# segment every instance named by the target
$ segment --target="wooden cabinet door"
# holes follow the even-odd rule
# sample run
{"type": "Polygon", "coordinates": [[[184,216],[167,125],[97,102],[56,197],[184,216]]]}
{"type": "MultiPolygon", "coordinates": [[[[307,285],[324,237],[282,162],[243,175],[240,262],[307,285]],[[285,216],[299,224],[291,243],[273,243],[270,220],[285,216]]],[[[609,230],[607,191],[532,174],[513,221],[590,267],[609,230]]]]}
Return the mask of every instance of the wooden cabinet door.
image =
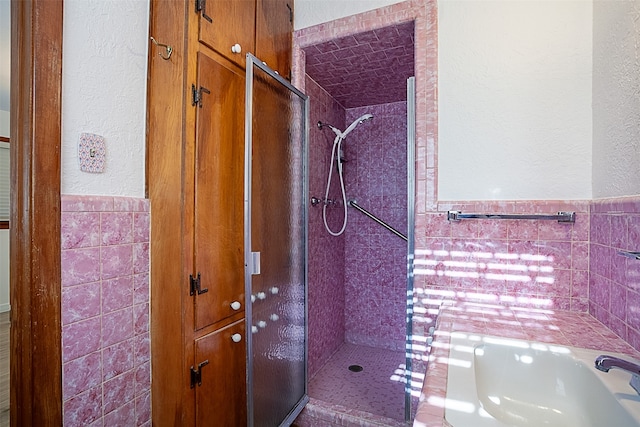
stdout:
{"type": "Polygon", "coordinates": [[[200,11],[199,41],[215,50],[222,55],[234,62],[244,67],[245,63],[245,56],[247,52],[254,53],[255,41],[255,0],[208,0],[204,3],[200,0],[200,4],[204,5],[200,11]],[[240,52],[232,51],[232,46],[239,46],[240,52]]]}
{"type": "Polygon", "coordinates": [[[225,66],[200,51],[198,55],[198,82],[195,88],[201,99],[196,107],[196,129],[194,252],[196,277],[200,275],[200,290],[195,290],[195,329],[199,330],[235,314],[244,313],[244,197],[244,75],[229,64],[225,66]]]}
{"type": "Polygon", "coordinates": [[[276,71],[286,79],[291,80],[291,63],[293,20],[293,0],[257,0],[256,11],[256,51],[255,56],[262,61],[266,62],[269,67],[276,71]]]}
{"type": "Polygon", "coordinates": [[[193,368],[199,367],[202,383],[194,385],[196,396],[196,426],[234,427],[246,425],[247,418],[246,407],[246,340],[244,319],[196,340],[195,345],[196,364],[193,368]]]}

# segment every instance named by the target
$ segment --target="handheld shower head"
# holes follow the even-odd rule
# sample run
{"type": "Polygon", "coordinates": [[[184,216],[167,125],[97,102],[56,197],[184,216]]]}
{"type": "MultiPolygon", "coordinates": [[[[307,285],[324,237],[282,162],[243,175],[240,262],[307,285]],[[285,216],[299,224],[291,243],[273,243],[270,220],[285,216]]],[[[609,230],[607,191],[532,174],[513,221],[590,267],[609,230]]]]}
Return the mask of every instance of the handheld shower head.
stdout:
{"type": "Polygon", "coordinates": [[[349,133],[357,127],[357,125],[362,123],[373,118],[372,114],[366,113],[368,114],[365,114],[353,121],[353,122],[342,134],[342,138],[346,137],[348,133],[349,133]]]}
{"type": "Polygon", "coordinates": [[[365,114],[358,119],[359,123],[363,123],[363,122],[368,120],[373,119],[373,115],[369,113],[365,114]]]}

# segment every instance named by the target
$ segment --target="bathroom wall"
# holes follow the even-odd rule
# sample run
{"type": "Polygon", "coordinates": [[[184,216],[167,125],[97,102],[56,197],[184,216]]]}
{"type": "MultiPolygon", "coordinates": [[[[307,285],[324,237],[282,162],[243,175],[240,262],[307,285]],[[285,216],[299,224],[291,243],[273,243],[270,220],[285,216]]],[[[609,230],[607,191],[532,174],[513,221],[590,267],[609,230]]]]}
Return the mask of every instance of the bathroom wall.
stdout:
{"type": "MultiPolygon", "coordinates": [[[[350,207],[345,237],[345,342],[399,350],[405,349],[406,317],[406,291],[407,287],[406,270],[407,243],[360,213],[350,207]]],[[[347,109],[346,126],[365,113],[372,113],[375,118],[359,125],[345,141],[345,176],[348,199],[355,199],[361,206],[380,218],[402,233],[407,235],[407,113],[406,101],[386,104],[347,109]]]]}
{"type": "MultiPolygon", "coordinates": [[[[308,351],[309,373],[312,377],[345,340],[345,235],[337,237],[331,236],[325,229],[322,214],[322,204],[309,208],[309,258],[308,273],[309,346],[308,351]]],[[[343,129],[345,121],[345,110],[307,75],[305,82],[305,93],[310,96],[309,167],[309,186],[310,196],[324,199],[331,157],[331,150],[335,134],[328,128],[318,129],[316,125],[319,120],[343,129]]],[[[342,206],[330,205],[327,209],[327,221],[332,230],[337,231],[342,227],[342,206]]],[[[341,199],[338,178],[334,168],[329,199],[341,199]]]]}
{"type": "Polygon", "coordinates": [[[353,15],[400,2],[402,0],[338,0],[318,2],[317,0],[295,0],[294,29],[304,28],[331,21],[340,18],[353,15]]]}
{"type": "Polygon", "coordinates": [[[150,425],[149,248],[149,202],[145,198],[145,117],[149,2],[145,0],[126,0],[115,2],[69,0],[64,2],[62,105],[62,284],[63,412],[64,426],[108,425],[150,425]],[[92,174],[80,171],[77,155],[79,137],[82,132],[99,134],[105,138],[107,155],[105,172],[92,174]]]}
{"type": "Polygon", "coordinates": [[[473,1],[443,0],[438,2],[438,200],[587,200],[591,198],[592,128],[591,100],[592,68],[592,6],[590,1],[473,1]]]}
{"type": "Polygon", "coordinates": [[[590,222],[588,201],[518,201],[474,202],[439,202],[439,212],[432,212],[418,218],[417,229],[423,230],[416,238],[415,276],[426,282],[424,298],[430,300],[451,300],[485,304],[583,312],[588,310],[589,250],[589,232],[590,222]],[[556,221],[522,220],[464,220],[453,222],[447,220],[447,210],[459,210],[463,212],[495,212],[513,214],[547,214],[562,211],[576,211],[576,223],[560,223],[556,221]]]}
{"type": "Polygon", "coordinates": [[[149,290],[149,200],[134,198],[86,196],[62,196],[62,326],[63,392],[63,420],[66,427],[91,425],[150,426],[150,381],[149,290]]]}
{"type": "Polygon", "coordinates": [[[640,251],[640,196],[633,197],[602,199],[593,202],[591,208],[591,232],[589,312],[635,348],[640,350],[640,260],[624,256],[619,253],[626,251],[636,252],[640,251]]]}
{"type": "Polygon", "coordinates": [[[626,1],[614,2],[594,0],[593,41],[593,190],[594,200],[591,207],[590,313],[640,351],[640,261],[620,255],[621,251],[640,251],[640,178],[638,172],[638,164],[640,160],[640,101],[637,96],[640,79],[637,72],[640,49],[640,28],[637,24],[638,16],[638,1],[626,1]]]}
{"type": "Polygon", "coordinates": [[[63,39],[62,113],[62,171],[61,192],[65,194],[106,195],[144,197],[145,185],[145,129],[147,61],[149,5],[148,0],[123,0],[117,1],[85,0],[73,0],[64,2],[63,39]],[[107,158],[104,173],[92,174],[80,171],[77,156],[77,146],[80,134],[85,132],[97,134],[105,137],[107,158]]]}
{"type": "Polygon", "coordinates": [[[595,0],[593,4],[593,193],[594,199],[635,195],[640,194],[640,174],[637,169],[640,159],[640,99],[638,92],[640,81],[638,58],[640,54],[640,28],[638,24],[638,1],[607,1],[595,0]]]}

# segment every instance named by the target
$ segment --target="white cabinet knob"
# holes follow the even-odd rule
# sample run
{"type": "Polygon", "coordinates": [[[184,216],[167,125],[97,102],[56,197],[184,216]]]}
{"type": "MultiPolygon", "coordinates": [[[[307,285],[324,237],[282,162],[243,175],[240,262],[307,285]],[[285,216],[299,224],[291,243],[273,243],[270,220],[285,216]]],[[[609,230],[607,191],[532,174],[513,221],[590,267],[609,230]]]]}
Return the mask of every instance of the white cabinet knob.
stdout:
{"type": "Polygon", "coordinates": [[[231,48],[232,53],[241,53],[242,51],[241,45],[236,43],[231,48]]]}
{"type": "Polygon", "coordinates": [[[239,310],[241,307],[241,303],[238,301],[233,301],[230,305],[233,310],[239,310]]]}
{"type": "Polygon", "coordinates": [[[237,333],[231,336],[232,341],[236,343],[240,342],[242,338],[241,334],[237,333]]]}

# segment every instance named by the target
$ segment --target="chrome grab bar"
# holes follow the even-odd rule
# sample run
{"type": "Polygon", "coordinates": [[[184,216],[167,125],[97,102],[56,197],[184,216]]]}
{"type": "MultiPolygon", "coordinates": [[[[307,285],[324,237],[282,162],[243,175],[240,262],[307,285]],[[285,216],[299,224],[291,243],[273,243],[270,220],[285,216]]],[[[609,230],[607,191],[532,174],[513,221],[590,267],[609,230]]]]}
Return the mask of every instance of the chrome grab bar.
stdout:
{"type": "Polygon", "coordinates": [[[403,234],[385,222],[369,212],[365,209],[358,205],[355,200],[349,200],[349,205],[365,215],[377,223],[393,233],[407,242],[407,237],[403,234]]]}
{"type": "Polygon", "coordinates": [[[638,260],[640,260],[640,252],[636,251],[619,251],[618,254],[626,257],[638,260]]]}
{"type": "Polygon", "coordinates": [[[561,211],[554,215],[532,214],[533,215],[521,214],[464,214],[459,211],[447,211],[447,219],[450,221],[458,221],[462,219],[519,219],[542,220],[556,220],[559,222],[568,222],[572,223],[575,222],[575,212],[567,212],[561,211]]]}

